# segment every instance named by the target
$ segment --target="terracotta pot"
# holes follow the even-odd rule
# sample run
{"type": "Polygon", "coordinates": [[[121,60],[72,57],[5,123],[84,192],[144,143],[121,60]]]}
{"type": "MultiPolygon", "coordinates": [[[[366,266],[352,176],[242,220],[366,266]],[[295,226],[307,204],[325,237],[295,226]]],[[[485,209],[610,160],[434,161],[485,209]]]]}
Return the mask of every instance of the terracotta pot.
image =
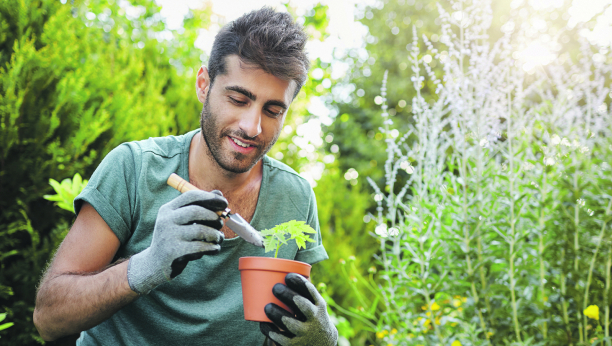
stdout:
{"type": "Polygon", "coordinates": [[[267,317],[264,311],[264,307],[269,303],[274,303],[290,311],[292,310],[282,303],[273,295],[272,290],[273,286],[277,283],[281,283],[285,284],[285,276],[291,272],[297,273],[309,278],[311,269],[311,265],[306,263],[292,260],[263,257],[243,257],[239,259],[239,268],[241,276],[245,320],[264,322],[271,322],[267,317]]]}

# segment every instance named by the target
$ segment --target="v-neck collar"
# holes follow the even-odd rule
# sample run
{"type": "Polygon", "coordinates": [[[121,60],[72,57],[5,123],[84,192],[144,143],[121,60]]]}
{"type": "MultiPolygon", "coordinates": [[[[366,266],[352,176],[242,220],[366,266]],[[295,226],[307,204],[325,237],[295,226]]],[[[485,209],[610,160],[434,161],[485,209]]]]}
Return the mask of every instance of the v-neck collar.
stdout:
{"type": "MultiPolygon", "coordinates": [[[[252,219],[250,223],[256,230],[261,231],[258,227],[260,223],[259,219],[261,216],[265,207],[267,200],[267,196],[269,176],[269,159],[265,154],[262,159],[262,178],[255,210],[252,219]]],[[[192,139],[195,135],[201,131],[199,128],[190,132],[185,135],[185,141],[183,145],[183,155],[180,170],[178,174],[188,181],[189,181],[189,153],[192,139]]],[[[233,238],[224,240],[221,245],[222,248],[235,246],[242,243],[245,240],[238,236],[233,238]]]]}

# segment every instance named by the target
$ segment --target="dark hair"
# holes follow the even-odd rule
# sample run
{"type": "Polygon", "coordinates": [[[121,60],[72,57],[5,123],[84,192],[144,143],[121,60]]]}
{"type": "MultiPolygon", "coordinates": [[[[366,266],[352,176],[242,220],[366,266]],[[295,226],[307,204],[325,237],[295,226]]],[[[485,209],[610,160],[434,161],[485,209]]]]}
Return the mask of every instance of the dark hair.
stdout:
{"type": "Polygon", "coordinates": [[[212,85],[216,76],[226,73],[226,57],[230,55],[237,55],[242,62],[254,65],[266,72],[284,80],[293,80],[297,84],[294,96],[295,97],[306,80],[309,66],[309,61],[304,49],[306,44],[307,36],[300,25],[296,24],[288,13],[278,13],[268,6],[244,15],[223,27],[215,37],[208,65],[209,74],[212,85]]]}

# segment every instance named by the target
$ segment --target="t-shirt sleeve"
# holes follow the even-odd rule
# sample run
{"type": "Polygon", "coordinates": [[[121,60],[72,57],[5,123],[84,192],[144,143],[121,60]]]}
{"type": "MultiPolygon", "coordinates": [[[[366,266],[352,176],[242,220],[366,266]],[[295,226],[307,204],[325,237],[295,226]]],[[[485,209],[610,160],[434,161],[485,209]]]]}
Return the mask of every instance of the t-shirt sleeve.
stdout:
{"type": "Polygon", "coordinates": [[[318,218],[316,199],[314,192],[310,188],[310,200],[308,210],[307,222],[312,228],[316,230],[316,233],[310,236],[313,238],[314,242],[307,242],[306,248],[298,251],[295,259],[299,261],[305,262],[310,264],[314,264],[329,258],[329,257],[322,243],[320,228],[318,218]]]}
{"type": "Polygon", "coordinates": [[[131,146],[127,144],[122,144],[110,152],[103,160],[97,168],[83,191],[74,199],[74,211],[78,214],[84,202],[89,203],[98,213],[116,235],[123,245],[132,234],[132,216],[135,202],[136,186],[136,178],[135,157],[131,146]]]}

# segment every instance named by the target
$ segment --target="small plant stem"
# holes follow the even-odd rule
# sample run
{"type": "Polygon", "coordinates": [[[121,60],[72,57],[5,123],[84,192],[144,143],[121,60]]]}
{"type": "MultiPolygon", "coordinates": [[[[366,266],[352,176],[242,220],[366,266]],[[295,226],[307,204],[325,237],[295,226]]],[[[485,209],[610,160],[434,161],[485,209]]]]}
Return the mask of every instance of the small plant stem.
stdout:
{"type": "Polygon", "coordinates": [[[335,303],[336,302],[332,302],[328,305],[332,306],[339,311],[344,314],[354,317],[358,319],[369,327],[371,332],[376,332],[377,327],[371,321],[364,317],[351,311],[345,309],[341,306],[335,303]]]}
{"type": "MultiPolygon", "coordinates": [[[[486,293],[487,287],[487,283],[485,269],[483,265],[483,255],[481,234],[479,229],[477,237],[478,259],[481,264],[479,268],[480,277],[481,281],[481,289],[486,292],[484,296],[485,300],[485,305],[490,317],[491,307],[489,298],[486,293]]],[[[494,322],[489,318],[491,326],[494,322]]]]}
{"type": "MultiPolygon", "coordinates": [[[[482,241],[481,228],[482,221],[480,221],[476,230],[477,250],[478,263],[480,264],[479,269],[480,278],[481,282],[481,290],[484,292],[485,304],[489,316],[491,316],[491,310],[490,303],[487,293],[486,295],[487,287],[487,283],[485,270],[484,266],[482,241]]],[[[483,174],[482,149],[480,145],[476,148],[478,149],[477,166],[477,176],[478,180],[476,183],[477,189],[477,193],[479,204],[479,215],[482,215],[482,195],[483,197],[482,188],[483,184],[481,178],[483,174]]],[[[491,325],[492,323],[491,319],[490,321],[491,325]]],[[[488,339],[488,333],[486,333],[488,339]]]]}
{"type": "Polygon", "coordinates": [[[606,281],[604,295],[604,328],[605,337],[607,341],[608,346],[612,345],[609,339],[609,314],[610,316],[609,300],[608,296],[609,296],[611,285],[610,286],[611,280],[611,273],[610,273],[612,265],[612,247],[608,250],[608,254],[605,269],[606,267],[606,281]]]}
{"type": "MultiPolygon", "coordinates": [[[[349,285],[354,293],[357,297],[361,306],[367,306],[371,305],[364,299],[364,297],[354,283],[350,284],[349,285]]],[[[345,279],[351,281],[351,278],[349,274],[346,269],[346,265],[341,266],[345,279]]]]}
{"type": "MultiPolygon", "coordinates": [[[[424,298],[427,305],[427,311],[429,312],[429,316],[430,322],[432,326],[440,344],[444,344],[442,337],[438,328],[437,327],[434,315],[431,309],[432,304],[431,303],[430,292],[427,285],[427,274],[428,268],[425,267],[426,256],[423,256],[420,261],[420,276],[423,293],[424,298]]],[[[419,239],[420,254],[425,254],[424,241],[419,239]]],[[[419,224],[423,225],[421,206],[419,206],[419,213],[420,217],[419,224]]]]}
{"type": "Polygon", "coordinates": [[[470,233],[468,227],[469,214],[468,210],[467,191],[467,162],[466,144],[464,141],[463,148],[463,156],[461,162],[461,169],[463,197],[463,220],[464,218],[463,231],[464,238],[463,240],[465,247],[465,255],[467,266],[469,279],[471,282],[471,287],[473,298],[474,296],[475,307],[478,314],[481,327],[487,340],[490,339],[486,326],[482,312],[479,305],[479,296],[476,289],[474,271],[470,254],[471,249],[470,246],[470,233]]]}
{"type": "MultiPolygon", "coordinates": [[[[540,287],[542,303],[542,310],[545,311],[546,304],[547,298],[545,288],[545,269],[543,256],[544,248],[544,238],[543,234],[539,234],[539,246],[540,268],[540,287]]],[[[542,335],[544,339],[547,339],[547,322],[545,319],[542,323],[542,335]]]]}
{"type": "MultiPolygon", "coordinates": [[[[539,222],[539,247],[538,251],[540,266],[540,287],[542,303],[542,311],[545,311],[547,297],[545,289],[545,273],[544,252],[545,248],[544,243],[545,219],[545,204],[547,176],[546,175],[545,168],[543,174],[543,179],[541,191],[540,213],[539,222]]],[[[542,324],[542,334],[545,341],[547,338],[547,322],[545,319],[542,324]]]]}
{"type": "MultiPolygon", "coordinates": [[[[468,270],[468,276],[471,281],[471,288],[474,299],[476,310],[478,314],[481,327],[486,338],[489,342],[490,337],[487,331],[486,326],[482,312],[478,305],[479,301],[479,296],[476,288],[474,275],[474,271],[472,267],[471,260],[469,253],[470,248],[469,245],[469,236],[465,235],[464,243],[466,247],[466,259],[468,270]]],[[[463,226],[465,230],[468,226],[463,226]]]]}
{"type": "Polygon", "coordinates": [[[590,130],[590,124],[592,116],[591,96],[591,93],[589,89],[589,92],[586,92],[586,96],[587,100],[586,101],[587,119],[585,123],[586,129],[585,139],[586,138],[588,138],[590,130]]]}
{"type": "Polygon", "coordinates": [[[515,288],[516,285],[514,273],[515,272],[514,265],[515,254],[516,232],[515,227],[516,221],[514,195],[514,157],[513,158],[514,153],[512,145],[512,103],[510,94],[508,92],[508,107],[507,126],[508,154],[509,168],[508,172],[509,188],[510,220],[510,235],[509,268],[510,288],[513,316],[513,320],[516,337],[519,342],[522,342],[521,338],[520,327],[518,320],[518,315],[515,288]]]}
{"type": "MultiPolygon", "coordinates": [[[[432,325],[439,342],[439,344],[444,344],[444,342],[442,338],[442,336],[437,326],[433,312],[431,309],[431,300],[429,296],[430,294],[429,290],[426,287],[424,290],[424,295],[426,299],[426,303],[428,307],[429,316],[430,322],[432,325]]],[[[423,282],[426,286],[425,280],[424,279],[423,282]]]]}
{"type": "MultiPolygon", "coordinates": [[[[565,322],[566,331],[570,345],[573,345],[572,341],[570,325],[569,326],[568,303],[566,300],[566,295],[567,291],[566,284],[566,277],[563,270],[561,270],[560,278],[561,294],[562,306],[563,316],[564,324],[565,322]]],[[[564,259],[565,255],[565,248],[562,248],[561,253],[561,258],[564,259]]]]}
{"type": "MultiPolygon", "coordinates": [[[[424,262],[425,262],[424,257],[421,262],[421,281],[423,289],[423,293],[427,306],[427,311],[429,312],[429,316],[430,322],[432,326],[440,344],[444,344],[442,337],[438,328],[436,324],[435,317],[432,310],[431,311],[432,302],[431,302],[429,289],[427,288],[426,275],[426,270],[424,262]]],[[[421,253],[425,253],[424,246],[423,242],[420,241],[421,253]]]]}
{"type": "Polygon", "coordinates": [[[381,238],[381,250],[380,250],[383,256],[383,265],[387,274],[387,275],[383,276],[386,277],[386,280],[389,286],[388,291],[388,293],[383,290],[382,289],[383,294],[385,297],[384,301],[385,301],[386,310],[388,311],[392,311],[392,310],[389,304],[390,298],[386,296],[389,294],[393,297],[393,285],[390,274],[390,271],[387,258],[386,251],[386,242],[384,238],[381,238]]]}
{"type": "MultiPolygon", "coordinates": [[[[599,236],[599,240],[592,258],[591,261],[589,270],[584,294],[583,305],[583,310],[587,310],[586,309],[588,305],[590,284],[592,279],[592,275],[599,250],[604,238],[607,223],[605,221],[602,225],[599,236]]],[[[584,330],[585,340],[588,340],[588,334],[587,325],[588,323],[586,314],[583,316],[584,330]]],[[[611,199],[606,210],[605,216],[608,216],[612,207],[612,199],[611,199]]]]}
{"type": "MultiPolygon", "coordinates": [[[[575,228],[574,237],[574,274],[575,287],[576,291],[579,291],[578,277],[579,267],[579,253],[580,249],[579,238],[579,221],[580,223],[579,214],[579,205],[577,200],[574,209],[574,230],[575,228]]],[[[574,171],[573,178],[574,197],[578,197],[579,190],[578,185],[578,172],[574,171]]],[[[583,324],[579,322],[578,324],[579,334],[579,341],[581,344],[584,343],[584,332],[586,332],[586,321],[584,324],[585,328],[583,332],[583,324]]],[[[577,316],[577,321],[581,321],[582,317],[579,308],[576,312],[577,316]]]]}
{"type": "Polygon", "coordinates": [[[510,279],[510,285],[512,304],[513,316],[513,320],[515,329],[515,333],[518,341],[521,342],[520,327],[518,321],[518,316],[516,299],[515,290],[514,265],[514,247],[515,243],[512,239],[510,246],[510,267],[509,271],[510,279]]]}

